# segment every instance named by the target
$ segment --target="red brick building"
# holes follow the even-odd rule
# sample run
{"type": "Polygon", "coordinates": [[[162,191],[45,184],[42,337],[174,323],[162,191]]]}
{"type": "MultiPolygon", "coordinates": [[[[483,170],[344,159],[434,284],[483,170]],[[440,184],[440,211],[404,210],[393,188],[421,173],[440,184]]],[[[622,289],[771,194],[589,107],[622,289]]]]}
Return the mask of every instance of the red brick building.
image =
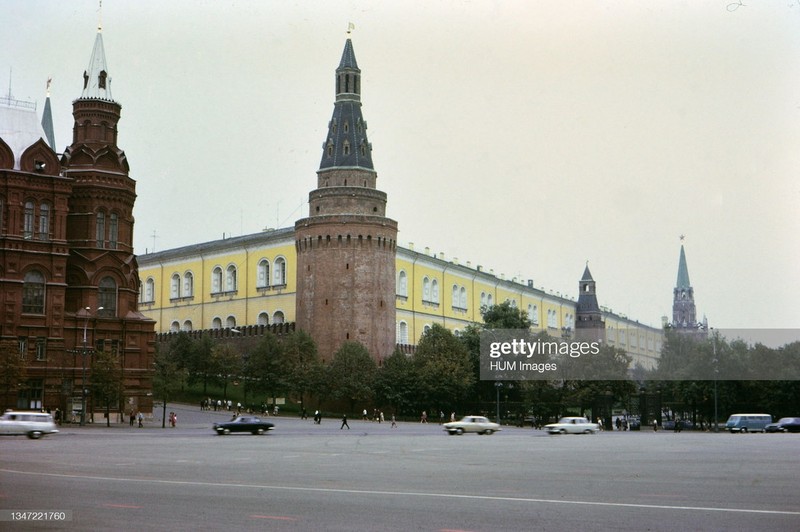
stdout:
{"type": "Polygon", "coordinates": [[[25,379],[0,391],[0,406],[7,408],[46,409],[79,414],[85,400],[88,420],[103,416],[98,399],[94,397],[91,368],[95,351],[110,351],[116,356],[124,389],[123,398],[111,412],[152,411],[152,367],[154,351],[154,322],[138,312],[138,268],[132,242],[135,187],[124,152],[116,145],[121,107],[112,97],[101,32],[97,34],[88,69],[83,74],[83,91],[73,103],[73,141],[60,158],[46,140],[52,130],[48,100],[41,126],[37,120],[35,106],[7,98],[0,99],[0,343],[5,351],[13,350],[24,363],[25,379]],[[80,394],[88,389],[85,399],[80,394]]]}

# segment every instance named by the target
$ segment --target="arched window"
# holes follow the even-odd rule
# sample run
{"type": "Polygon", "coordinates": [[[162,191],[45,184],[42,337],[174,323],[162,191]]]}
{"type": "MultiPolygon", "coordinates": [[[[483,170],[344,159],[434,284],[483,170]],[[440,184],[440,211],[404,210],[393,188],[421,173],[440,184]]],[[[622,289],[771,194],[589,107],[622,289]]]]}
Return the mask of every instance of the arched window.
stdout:
{"type": "Polygon", "coordinates": [[[116,316],[117,304],[117,284],[113,278],[109,276],[102,278],[98,286],[98,300],[99,306],[104,308],[100,312],[101,315],[106,316],[116,316]]]}
{"type": "Polygon", "coordinates": [[[212,270],[211,289],[212,294],[220,293],[222,289],[222,282],[223,272],[221,266],[217,266],[212,270]]]}
{"type": "Polygon", "coordinates": [[[459,304],[460,308],[464,309],[468,309],[467,302],[467,295],[466,288],[462,286],[459,291],[459,304]]]}
{"type": "Polygon", "coordinates": [[[192,320],[185,320],[183,324],[182,330],[188,332],[193,330],[193,325],[191,321],[192,320]]]}
{"type": "Polygon", "coordinates": [[[287,271],[285,258],[279,257],[275,259],[274,263],[273,284],[280,286],[286,286],[286,271],[287,271]]]}
{"type": "Polygon", "coordinates": [[[270,265],[268,259],[261,259],[258,264],[257,269],[257,288],[265,288],[269,286],[269,282],[270,278],[269,275],[270,265]]]}
{"type": "Polygon", "coordinates": [[[431,292],[430,281],[428,277],[427,276],[423,278],[423,301],[430,301],[431,299],[431,292]]]}
{"type": "Polygon", "coordinates": [[[404,270],[400,270],[398,275],[397,290],[397,294],[403,297],[407,297],[408,293],[407,292],[407,275],[404,270]]]}
{"type": "Polygon", "coordinates": [[[50,206],[46,203],[42,203],[39,208],[39,218],[38,239],[48,241],[50,237],[50,206]]]}
{"type": "Polygon", "coordinates": [[[284,313],[281,311],[276,311],[273,315],[273,323],[276,324],[280,324],[284,323],[284,313]]]}
{"type": "Polygon", "coordinates": [[[185,272],[183,280],[183,291],[184,297],[193,297],[193,274],[190,272],[185,272]]]}
{"type": "Polygon", "coordinates": [[[397,329],[397,343],[403,345],[408,344],[408,324],[404,321],[399,321],[397,329]]]}
{"type": "Polygon", "coordinates": [[[457,285],[453,285],[452,287],[451,300],[452,307],[455,308],[459,307],[459,289],[457,285]]]}
{"type": "Polygon", "coordinates": [[[34,203],[31,201],[27,201],[24,206],[23,221],[23,236],[25,239],[29,239],[33,238],[34,226],[34,203]]]}
{"type": "Polygon", "coordinates": [[[486,306],[486,294],[485,292],[481,292],[480,299],[480,304],[481,308],[482,308],[486,306]]]}
{"type": "Polygon", "coordinates": [[[233,316],[228,316],[226,319],[226,328],[232,329],[236,327],[236,318],[233,316]]]}
{"type": "Polygon", "coordinates": [[[143,301],[147,303],[151,303],[155,301],[154,295],[155,293],[155,286],[154,279],[151,277],[146,280],[145,284],[144,297],[143,301]]]}
{"type": "Polygon", "coordinates": [[[235,265],[229,265],[226,270],[225,287],[225,291],[231,292],[237,290],[237,270],[235,265]]]}
{"type": "Polygon", "coordinates": [[[111,213],[109,221],[109,234],[108,239],[109,245],[109,249],[117,249],[118,239],[118,215],[115,213],[111,213]]]}
{"type": "Polygon", "coordinates": [[[180,328],[180,325],[178,321],[173,321],[170,326],[170,332],[173,333],[179,332],[180,328]]]}
{"type": "Polygon", "coordinates": [[[24,277],[22,300],[22,313],[44,314],[45,290],[45,278],[41,272],[34,270],[26,273],[24,277]]]}
{"type": "Polygon", "coordinates": [[[489,307],[493,306],[493,298],[492,294],[487,294],[487,306],[489,307]]]}
{"type": "Polygon", "coordinates": [[[216,330],[218,329],[222,329],[222,322],[220,318],[219,317],[215,317],[212,319],[212,323],[211,328],[216,330]]]}
{"type": "Polygon", "coordinates": [[[181,281],[180,276],[177,272],[172,275],[171,280],[171,288],[170,295],[171,299],[177,299],[181,297],[181,293],[180,289],[181,287],[181,281]]]}
{"type": "Polygon", "coordinates": [[[260,312],[257,318],[257,324],[260,325],[265,325],[263,326],[269,325],[269,314],[266,312],[260,312]]]}
{"type": "Polygon", "coordinates": [[[104,247],[105,231],[105,213],[101,211],[96,213],[96,245],[101,248],[104,247]]]}
{"type": "Polygon", "coordinates": [[[434,279],[431,284],[431,298],[432,302],[437,304],[440,302],[439,291],[439,285],[438,280],[434,279]]]}

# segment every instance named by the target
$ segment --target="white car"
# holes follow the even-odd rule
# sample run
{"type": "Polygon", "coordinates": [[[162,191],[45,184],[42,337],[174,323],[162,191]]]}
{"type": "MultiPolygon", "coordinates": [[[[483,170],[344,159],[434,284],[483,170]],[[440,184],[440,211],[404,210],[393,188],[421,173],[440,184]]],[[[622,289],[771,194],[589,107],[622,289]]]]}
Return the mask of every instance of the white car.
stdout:
{"type": "Polygon", "coordinates": [[[51,415],[47,413],[22,411],[6,411],[0,418],[0,434],[7,435],[26,435],[32,439],[37,439],[48,434],[57,433],[58,431],[51,415]]]}
{"type": "Polygon", "coordinates": [[[557,423],[549,424],[544,427],[547,432],[551,434],[565,434],[569,433],[574,434],[591,434],[599,432],[600,429],[599,424],[591,422],[586,417],[561,417],[557,423]]]}
{"type": "Polygon", "coordinates": [[[500,430],[500,425],[490,421],[486,417],[480,416],[465,416],[459,421],[448,422],[443,425],[443,430],[447,431],[450,435],[460,435],[466,432],[473,432],[479,434],[484,434],[489,435],[500,430]]]}

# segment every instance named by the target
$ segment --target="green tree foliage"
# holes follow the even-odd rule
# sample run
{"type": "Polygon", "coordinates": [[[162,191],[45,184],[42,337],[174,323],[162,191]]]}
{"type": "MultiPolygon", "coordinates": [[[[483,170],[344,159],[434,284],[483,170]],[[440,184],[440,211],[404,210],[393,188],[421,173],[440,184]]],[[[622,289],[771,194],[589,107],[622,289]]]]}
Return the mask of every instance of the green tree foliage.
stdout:
{"type": "MultiPolygon", "coordinates": [[[[26,380],[26,370],[24,361],[19,354],[18,348],[8,343],[4,343],[0,345],[0,382],[4,392],[4,396],[10,402],[14,400],[13,395],[26,380]]],[[[13,403],[4,405],[5,408],[12,408],[16,405],[13,403]]]]}
{"type": "Polygon", "coordinates": [[[296,331],[286,337],[283,343],[283,349],[286,368],[286,382],[288,389],[299,397],[301,408],[305,408],[305,398],[307,394],[312,393],[318,389],[323,381],[324,368],[318,355],[316,344],[309,334],[304,331],[296,331]]]}
{"type": "Polygon", "coordinates": [[[453,410],[467,395],[475,381],[473,369],[466,346],[448,330],[437,324],[435,324],[423,334],[414,355],[413,360],[417,384],[418,397],[421,403],[440,410],[453,410]]]}
{"type": "Polygon", "coordinates": [[[274,398],[285,391],[288,386],[286,357],[284,353],[284,349],[277,336],[271,333],[266,333],[246,357],[243,370],[246,379],[244,384],[249,392],[274,398]]]}
{"type": "Polygon", "coordinates": [[[180,362],[188,375],[188,383],[191,385],[198,383],[203,383],[203,394],[207,396],[207,387],[210,381],[214,380],[215,371],[212,350],[215,344],[208,335],[203,335],[200,339],[191,342],[191,348],[185,341],[181,341],[179,348],[180,350],[178,355],[180,362]]]}
{"type": "Polygon", "coordinates": [[[328,391],[334,399],[350,401],[350,412],[354,411],[356,402],[369,402],[372,396],[374,380],[377,372],[377,366],[367,350],[363,345],[357,342],[347,342],[335,353],[331,364],[327,367],[326,376],[328,391]]]}
{"type": "Polygon", "coordinates": [[[489,329],[529,329],[531,324],[525,312],[513,306],[508,300],[498,305],[494,305],[490,307],[482,307],[481,312],[484,322],[484,328],[489,329]]]}
{"type": "Polygon", "coordinates": [[[96,397],[100,398],[105,408],[107,422],[107,426],[110,426],[110,414],[111,406],[114,405],[115,410],[119,408],[123,387],[123,377],[119,357],[114,353],[107,350],[95,352],[93,359],[91,369],[91,383],[96,397]]]}
{"type": "Polygon", "coordinates": [[[395,351],[392,355],[384,360],[382,366],[378,371],[375,381],[375,392],[377,403],[385,405],[389,405],[395,413],[409,413],[416,409],[416,380],[413,361],[411,357],[399,351],[395,351]]]}
{"type": "Polygon", "coordinates": [[[230,382],[237,381],[241,374],[242,370],[242,356],[234,346],[228,343],[218,343],[211,348],[211,373],[214,379],[223,389],[223,399],[227,399],[227,387],[230,382]]]}

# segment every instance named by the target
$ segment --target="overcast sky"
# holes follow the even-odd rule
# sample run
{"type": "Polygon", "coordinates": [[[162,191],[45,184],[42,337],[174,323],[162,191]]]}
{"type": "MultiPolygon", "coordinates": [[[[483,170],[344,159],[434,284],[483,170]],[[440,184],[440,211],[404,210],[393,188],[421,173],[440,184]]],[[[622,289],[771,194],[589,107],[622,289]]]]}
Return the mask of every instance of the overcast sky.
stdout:
{"type": "MultiPolygon", "coordinates": [[[[398,241],[515,277],[573,298],[588,259],[601,305],[656,327],[671,310],[682,234],[699,316],[707,316],[712,326],[735,328],[800,328],[800,178],[800,0],[656,2],[407,1],[403,2],[269,1],[104,1],[102,11],[103,35],[113,97],[123,106],[118,145],[126,151],[137,187],[135,249],[140,254],[288,225],[308,214],[307,195],[314,186],[334,100],[334,78],[350,22],[356,58],[362,71],[362,103],[380,189],[388,193],[388,216],[400,222],[398,241]]],[[[46,79],[52,76],[51,98],[59,153],[72,141],[71,102],[80,95],[100,15],[97,1],[19,1],[3,1],[0,68],[14,98],[44,103],[46,79]]]]}

